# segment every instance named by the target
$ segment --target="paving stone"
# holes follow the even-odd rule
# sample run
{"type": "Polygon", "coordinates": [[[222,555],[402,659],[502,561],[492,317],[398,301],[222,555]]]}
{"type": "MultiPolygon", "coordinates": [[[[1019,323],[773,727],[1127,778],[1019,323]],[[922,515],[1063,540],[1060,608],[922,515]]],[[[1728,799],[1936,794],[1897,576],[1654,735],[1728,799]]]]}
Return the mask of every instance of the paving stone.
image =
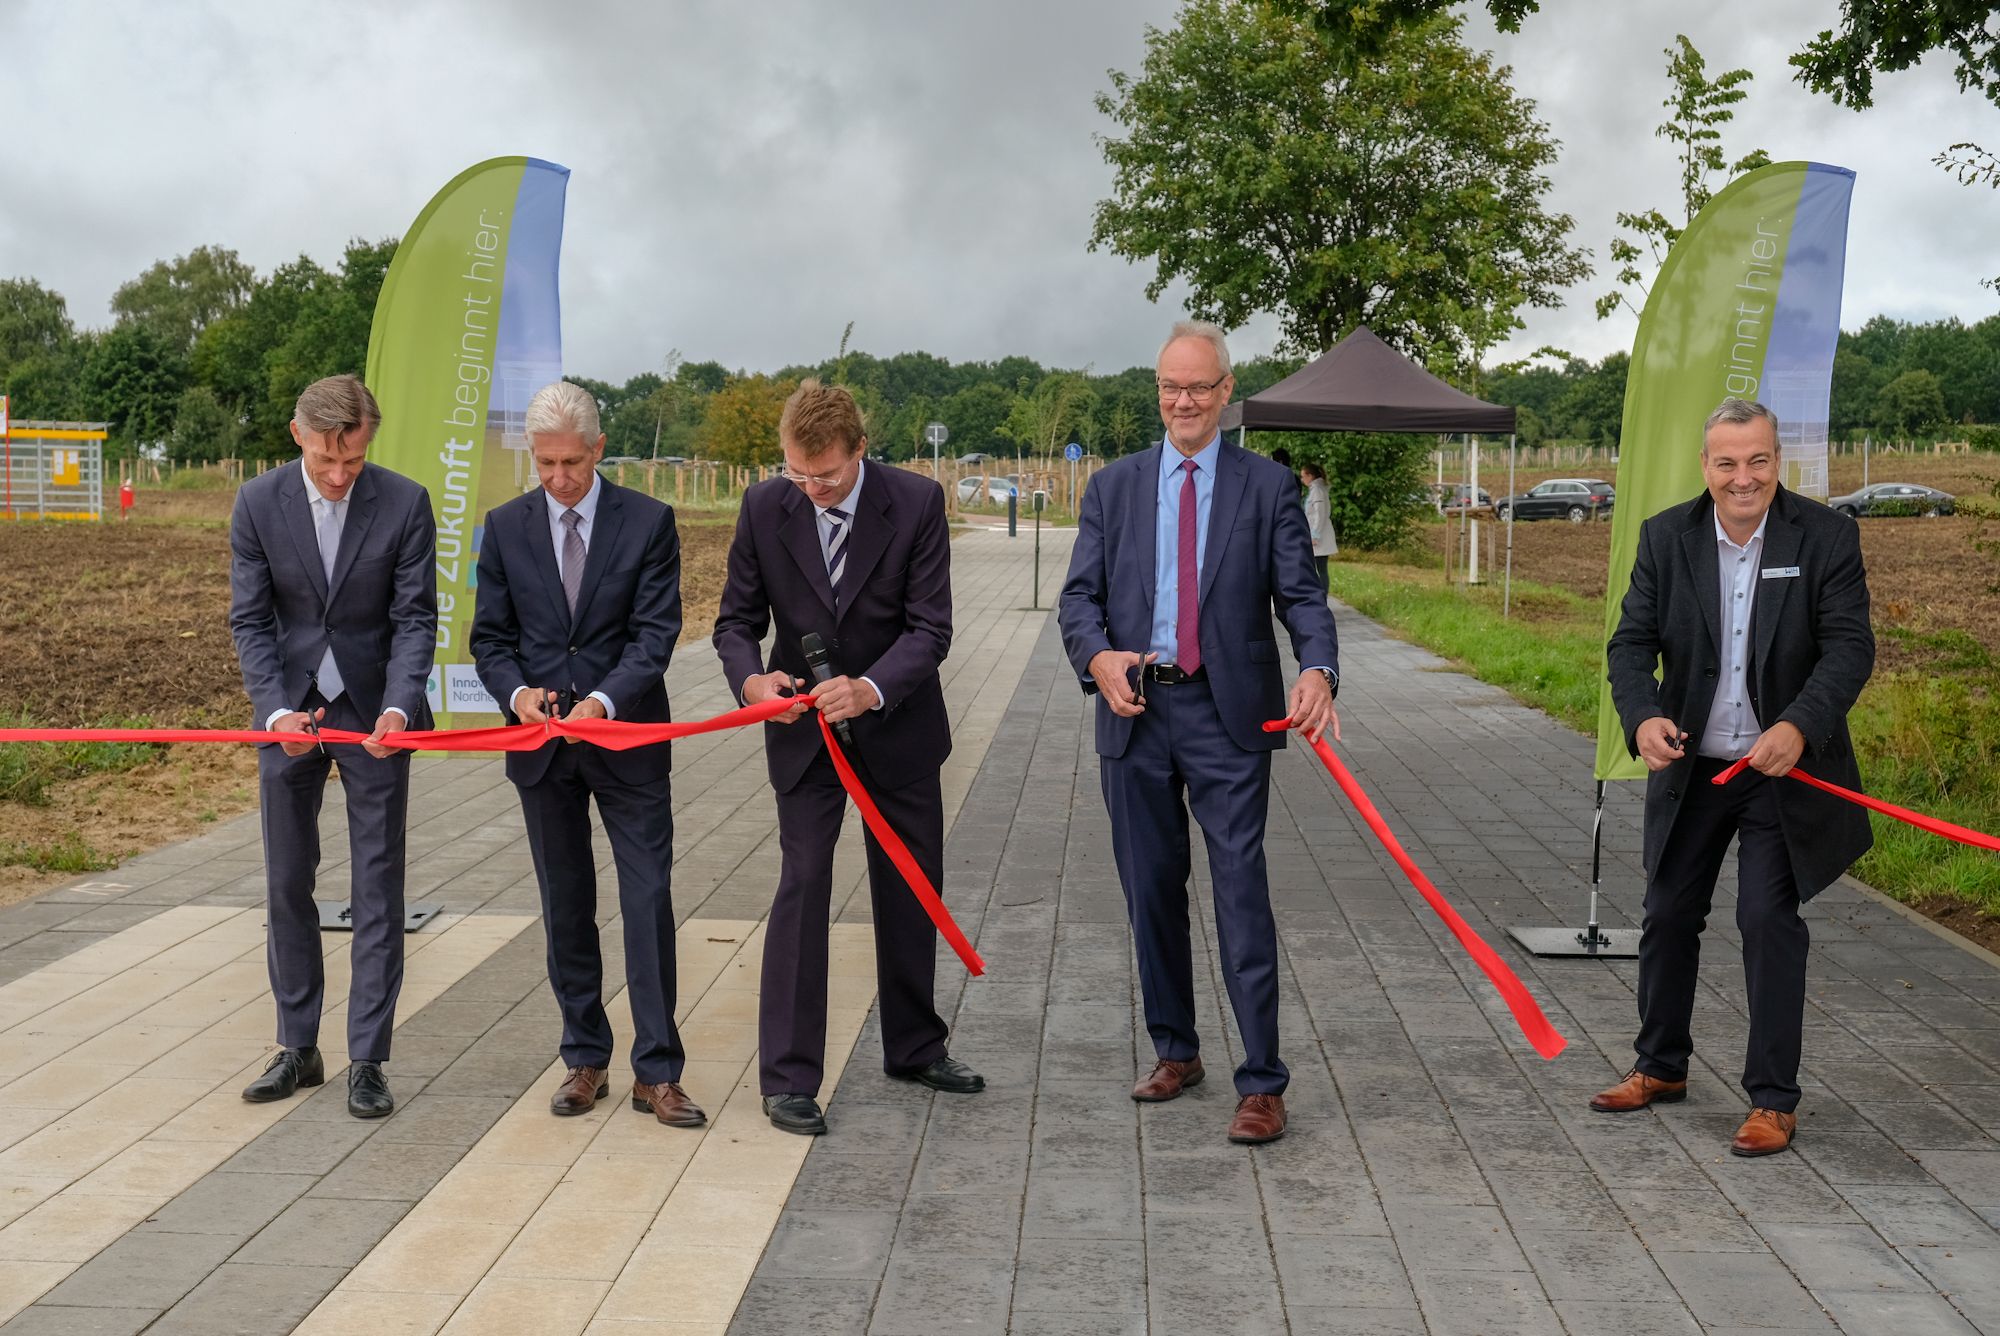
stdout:
{"type": "Polygon", "coordinates": [[[800,1279],[873,1279],[881,1275],[897,1228],[897,1216],[888,1212],[823,1211],[787,1210],[781,1217],[758,1269],[775,1278],[800,1279]]]}
{"type": "Polygon", "coordinates": [[[1029,1239],[1022,1241],[1014,1278],[1014,1304],[1022,1308],[1045,1311],[1143,1314],[1147,1307],[1147,1273],[1144,1244],[1137,1240],[1073,1240],[1029,1239]]]}
{"type": "Polygon", "coordinates": [[[1769,1254],[1656,1252],[1653,1257],[1697,1320],[1707,1326],[1772,1326],[1810,1330],[1815,1322],[1827,1327],[1820,1309],[1778,1258],[1769,1254]]]}
{"type": "Polygon", "coordinates": [[[218,1234],[244,1240],[256,1234],[317,1182],[312,1175],[294,1174],[217,1172],[206,1175],[147,1219],[138,1229],[153,1232],[218,1234]]]}
{"type": "Polygon", "coordinates": [[[296,1202],[248,1241],[233,1260],[272,1267],[317,1265],[349,1267],[356,1265],[410,1210],[410,1202],[344,1199],[307,1195],[296,1202]]]}
{"type": "Polygon", "coordinates": [[[413,1202],[420,1199],[464,1157],[466,1145],[391,1142],[378,1137],[366,1142],[325,1175],[312,1190],[311,1196],[413,1202]]]}
{"type": "Polygon", "coordinates": [[[348,1117],[339,1121],[284,1120],[274,1124],[221,1166],[222,1172],[324,1175],[329,1172],[375,1131],[377,1125],[348,1117]]]}
{"type": "Polygon", "coordinates": [[[118,1239],[48,1292],[41,1303],[56,1306],[165,1309],[171,1307],[237,1248],[239,1240],[227,1235],[188,1233],[133,1233],[118,1239]]]}
{"type": "Polygon", "coordinates": [[[342,1268],[294,1266],[279,1268],[229,1262],[209,1273],[203,1282],[147,1330],[160,1336],[257,1336],[294,1329],[346,1273],[342,1268]]]}
{"type": "Polygon", "coordinates": [[[797,1333],[801,1336],[866,1336],[876,1288],[876,1281],[805,1280],[773,1278],[760,1272],[753,1277],[728,1329],[732,1336],[761,1336],[775,1332],[797,1333]]]}
{"type": "Polygon", "coordinates": [[[159,1317],[159,1310],[149,1309],[73,1307],[38,1304],[24,1309],[11,1320],[0,1325],[0,1332],[8,1336],[135,1336],[159,1317]]]}

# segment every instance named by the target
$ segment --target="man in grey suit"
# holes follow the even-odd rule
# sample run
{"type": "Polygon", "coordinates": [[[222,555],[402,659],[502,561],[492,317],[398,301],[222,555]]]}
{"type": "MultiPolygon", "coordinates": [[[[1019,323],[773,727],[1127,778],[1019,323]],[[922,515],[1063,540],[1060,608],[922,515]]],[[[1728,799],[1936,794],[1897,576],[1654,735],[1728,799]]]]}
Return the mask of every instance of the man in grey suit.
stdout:
{"type": "Polygon", "coordinates": [[[1842,788],[1861,788],[1845,718],[1872,672],[1874,649],[1864,566],[1855,521],[1780,487],[1778,421],[1764,405],[1728,398],[1705,424],[1701,457],[1706,493],[1645,520],[1618,628],[1608,645],[1609,681],[1630,751],[1651,770],[1644,811],[1644,865],[1648,875],[1639,961],[1637,1061],[1626,1079],[1590,1101],[1599,1112],[1622,1113],[1686,1098],[1700,939],[1722,861],[1733,838],[1738,842],[1738,908],[1750,1017],[1742,1085],[1753,1107],[1730,1145],[1734,1155],[1761,1156],[1788,1148],[1796,1128],[1809,932],[1799,908],[1870,847],[1873,838],[1865,811],[1831,794],[1783,778],[1796,764],[1842,788]],[[1742,757],[1750,769],[1724,787],[1710,781],[1742,757]]]}
{"type": "Polygon", "coordinates": [[[280,1051],[242,1095],[255,1103],[280,1099],[324,1081],[324,1063],[317,1044],[324,988],[323,958],[314,886],[320,851],[318,816],[329,771],[337,761],[348,814],[352,879],[352,977],[348,1005],[348,1108],[357,1117],[385,1117],[394,1105],[380,1065],[388,1059],[403,965],[405,838],[410,756],[379,741],[390,731],[430,727],[426,688],[436,638],[435,527],[428,492],[412,480],[365,461],[381,415],[372,393],[354,376],[335,376],[313,383],[299,396],[290,428],[302,460],[251,480],[240,489],[231,522],[232,633],[258,728],[300,735],[299,740],[260,747],[259,783],[267,879],[268,967],[277,1010],[280,1051]],[[322,725],[371,734],[362,744],[319,744],[310,734],[322,725]]]}

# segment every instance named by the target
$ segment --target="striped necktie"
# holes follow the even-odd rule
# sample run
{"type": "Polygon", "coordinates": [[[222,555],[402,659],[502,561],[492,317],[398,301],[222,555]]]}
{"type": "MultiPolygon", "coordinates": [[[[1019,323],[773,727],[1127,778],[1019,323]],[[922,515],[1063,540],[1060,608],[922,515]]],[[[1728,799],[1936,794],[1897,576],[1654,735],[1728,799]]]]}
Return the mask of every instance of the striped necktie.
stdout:
{"type": "Polygon", "coordinates": [[[829,530],[826,554],[829,581],[836,609],[841,606],[841,585],[846,559],[846,542],[849,530],[847,522],[848,517],[837,509],[829,509],[823,513],[829,530]]]}

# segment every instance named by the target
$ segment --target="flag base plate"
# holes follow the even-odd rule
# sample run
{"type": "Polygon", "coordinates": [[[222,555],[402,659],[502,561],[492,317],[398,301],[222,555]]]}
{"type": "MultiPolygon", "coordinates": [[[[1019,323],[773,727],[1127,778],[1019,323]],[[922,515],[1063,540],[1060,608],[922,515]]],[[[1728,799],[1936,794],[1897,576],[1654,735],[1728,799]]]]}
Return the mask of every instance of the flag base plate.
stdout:
{"type": "Polygon", "coordinates": [[[1640,929],[1624,929],[1545,927],[1509,927],[1507,933],[1524,948],[1536,956],[1630,959],[1638,956],[1640,929]]]}
{"type": "MultiPolygon", "coordinates": [[[[353,928],[350,902],[318,900],[320,930],[325,931],[351,932],[353,928]]],[[[404,933],[416,932],[441,912],[442,907],[436,901],[407,904],[404,919],[404,933]]]]}

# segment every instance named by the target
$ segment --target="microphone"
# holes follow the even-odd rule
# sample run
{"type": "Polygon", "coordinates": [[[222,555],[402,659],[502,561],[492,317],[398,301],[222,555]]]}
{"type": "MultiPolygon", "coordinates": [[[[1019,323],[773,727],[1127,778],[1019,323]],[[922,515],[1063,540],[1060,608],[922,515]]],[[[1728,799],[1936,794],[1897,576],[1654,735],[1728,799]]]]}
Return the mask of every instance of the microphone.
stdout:
{"type": "MultiPolygon", "coordinates": [[[[818,633],[806,633],[800,643],[810,672],[815,683],[823,683],[835,676],[824,641],[818,633]]],[[[844,747],[853,748],[853,739],[848,721],[843,720],[831,724],[844,747]]]]}

